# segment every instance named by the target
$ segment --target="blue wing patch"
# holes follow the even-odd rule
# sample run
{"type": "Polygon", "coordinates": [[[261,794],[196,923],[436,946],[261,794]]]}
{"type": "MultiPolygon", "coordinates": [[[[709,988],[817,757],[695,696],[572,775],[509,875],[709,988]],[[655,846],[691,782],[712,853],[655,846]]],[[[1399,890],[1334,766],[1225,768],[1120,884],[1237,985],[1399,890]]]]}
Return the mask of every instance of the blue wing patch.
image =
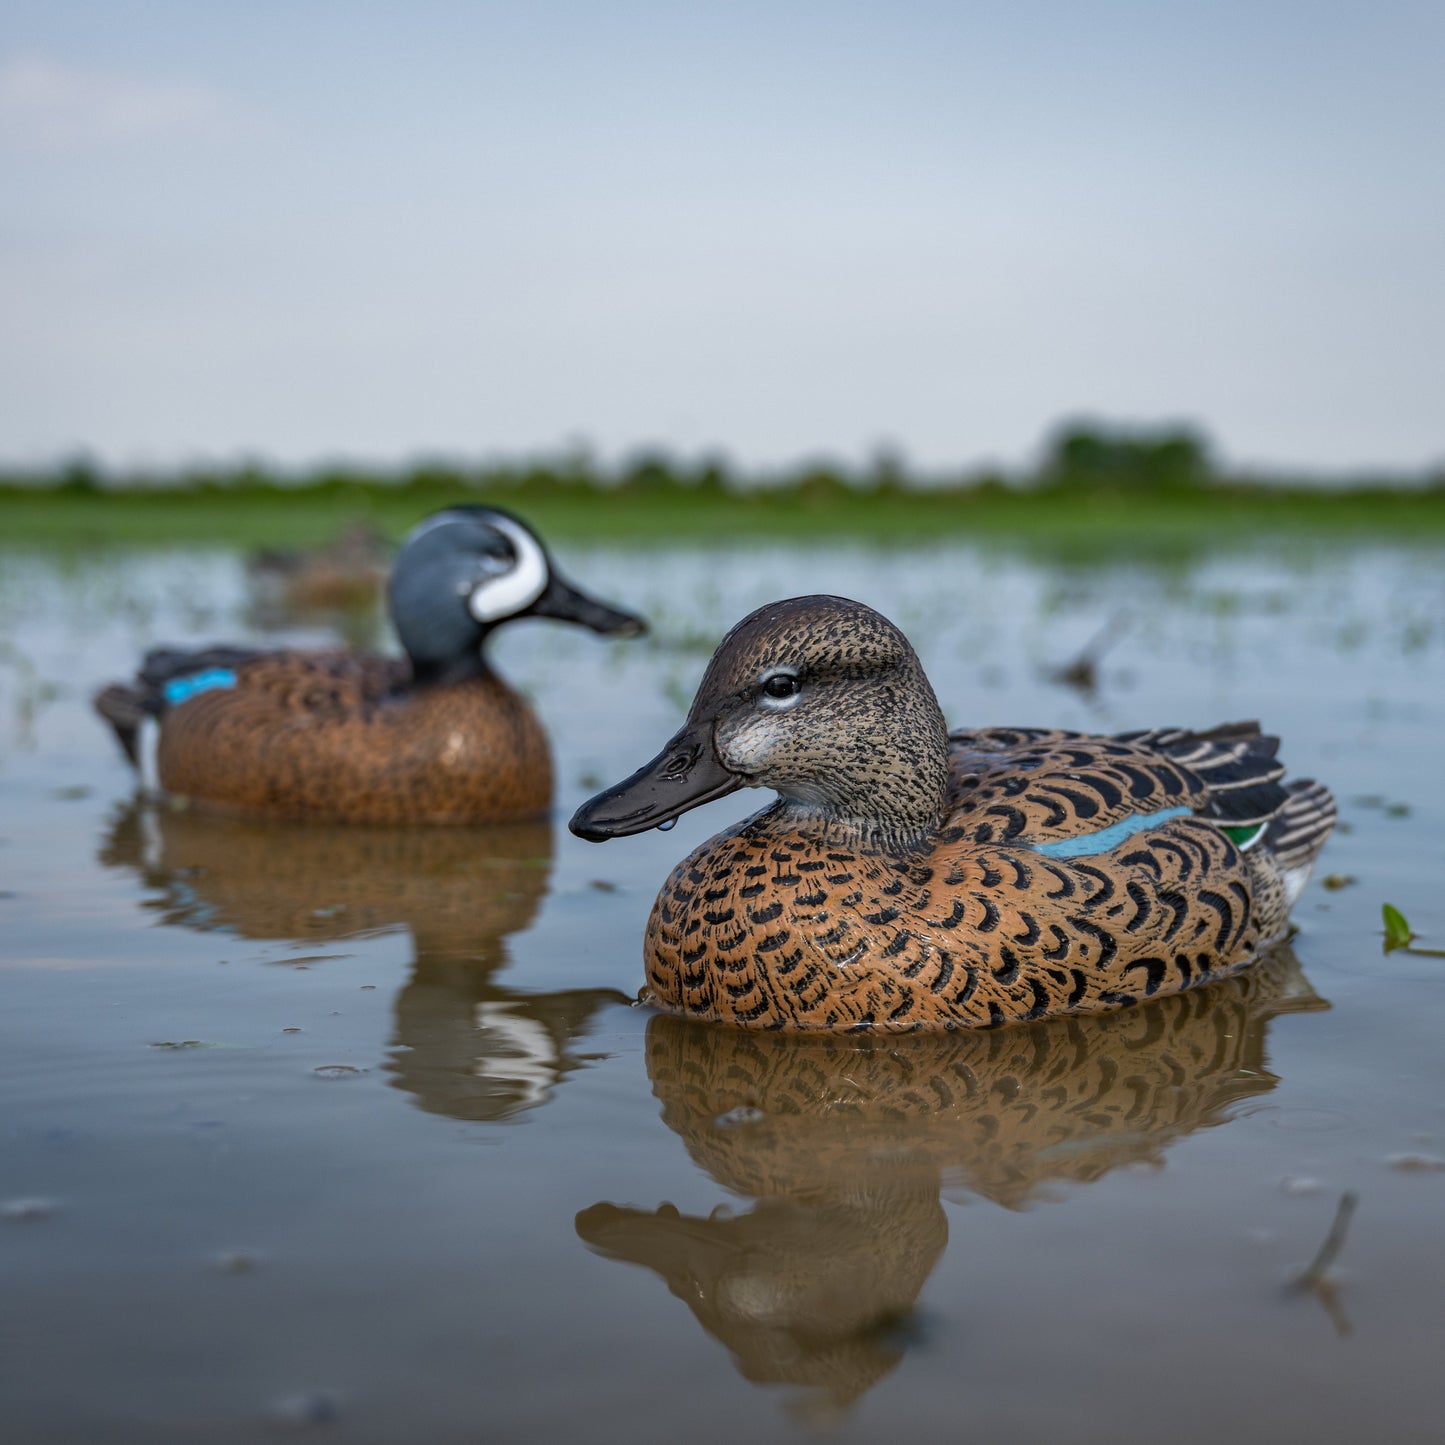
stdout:
{"type": "Polygon", "coordinates": [[[173,679],[165,685],[163,694],[167,705],[176,706],[205,691],[236,687],[237,679],[235,672],[229,669],[213,668],[198,673],[173,679]]]}
{"type": "Polygon", "coordinates": [[[1048,857],[1064,859],[1096,855],[1110,851],[1133,835],[1162,822],[1192,813],[1192,808],[1177,806],[1146,815],[1137,814],[1092,833],[1035,846],[1035,852],[1048,857]]]}

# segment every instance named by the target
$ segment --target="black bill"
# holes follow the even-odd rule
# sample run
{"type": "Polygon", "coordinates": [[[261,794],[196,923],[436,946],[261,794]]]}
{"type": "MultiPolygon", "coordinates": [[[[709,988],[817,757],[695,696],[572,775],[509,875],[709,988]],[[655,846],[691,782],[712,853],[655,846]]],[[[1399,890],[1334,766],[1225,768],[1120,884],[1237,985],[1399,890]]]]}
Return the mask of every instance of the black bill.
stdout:
{"type": "Polygon", "coordinates": [[[726,769],[716,757],[712,744],[710,724],[691,724],[674,737],[661,753],[629,778],[592,798],[578,810],[568,825],[572,833],[592,842],[638,833],[666,824],[690,809],[723,796],[747,784],[747,779],[726,769]]]}
{"type": "Polygon", "coordinates": [[[614,608],[590,596],[553,571],[547,587],[525,614],[578,623],[602,635],[622,637],[636,637],[647,633],[648,625],[644,619],[634,614],[614,608]]]}

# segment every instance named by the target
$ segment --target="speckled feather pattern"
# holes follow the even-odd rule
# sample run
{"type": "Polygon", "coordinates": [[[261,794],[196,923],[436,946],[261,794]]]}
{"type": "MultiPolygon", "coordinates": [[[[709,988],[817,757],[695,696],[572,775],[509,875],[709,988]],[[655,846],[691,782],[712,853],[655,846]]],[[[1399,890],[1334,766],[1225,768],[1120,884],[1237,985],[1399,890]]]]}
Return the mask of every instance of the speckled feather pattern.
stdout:
{"type": "Polygon", "coordinates": [[[1276,1015],[1328,1009],[1306,982],[1288,945],[1280,945],[1249,970],[1210,987],[1161,1000],[1148,1010],[1084,1020],[1062,1016],[1022,1030],[964,1031],[916,1039],[903,1051],[876,1035],[763,1035],[660,1016],[648,1025],[647,1070],[665,1122],[684,1142],[693,1161],[729,1190],[750,1197],[815,1195],[825,1180],[850,1181],[861,1158],[898,1141],[897,1121],[907,1119],[910,1151],[937,1178],[945,1173],[1008,1208],[1024,1207],[1050,1180],[1095,1180],[1122,1163],[1154,1159],[1170,1140],[1223,1121],[1238,1102],[1271,1090],[1277,1081],[1266,1065],[1266,1026],[1276,1015]],[[734,1128],[717,1125],[738,1109],[750,1110],[751,1122],[734,1128]]]}
{"type": "MultiPolygon", "coordinates": [[[[708,841],[673,871],[654,909],[648,931],[648,983],[652,1001],[672,1011],[764,1027],[804,1029],[978,1027],[1065,1013],[1103,1012],[1219,978],[1251,962],[1262,944],[1282,934],[1287,921],[1282,889],[1266,858],[1243,854],[1214,823],[1185,816],[1145,830],[1109,856],[1053,860],[1003,835],[1014,829],[1038,842],[1101,826],[1122,767],[1143,777],[1147,758],[1129,744],[1072,739],[1066,753],[1026,775],[1032,796],[1014,792],[1009,753],[996,754],[998,777],[974,783],[973,761],[949,780],[960,794],[933,846],[921,857],[843,847],[780,826],[779,808],[768,809],[739,830],[708,841]]],[[[1166,764],[1148,811],[1188,796],[1188,781],[1166,764]]],[[[1031,763],[1040,745],[1026,744],[1031,763]]]]}
{"type": "Polygon", "coordinates": [[[159,781],[164,790],[216,808],[275,817],[368,823],[497,821],[537,816],[551,803],[552,767],[546,735],[528,703],[494,674],[413,690],[407,662],[373,654],[277,652],[258,654],[234,667],[236,686],[201,693],[164,714],[158,750],[159,781]]]}
{"type": "Polygon", "coordinates": [[[1100,1013],[1198,986],[1243,968],[1286,932],[1293,893],[1333,822],[1333,803],[1315,783],[1281,787],[1275,740],[1244,723],[1197,734],[1178,729],[1110,736],[1006,728],[944,735],[941,713],[912,648],[886,618],[840,598],[803,598],[761,609],[728,635],[703,680],[690,722],[714,714],[716,753],[725,765],[785,794],[777,804],[699,847],[675,869],[658,896],[646,934],[647,999],[666,1011],[758,1029],[903,1031],[986,1027],[1055,1015],[1100,1013]],[[747,700],[753,678],[800,658],[817,700],[794,710],[761,749],[758,709],[747,700]],[[1115,846],[1080,857],[1049,856],[1039,848],[1098,833],[1116,822],[1138,830],[1115,846]],[[1261,845],[1243,852],[1224,827],[1261,818],[1270,830],[1261,845]]]}
{"type": "Polygon", "coordinates": [[[719,714],[714,746],[723,762],[743,775],[766,770],[767,786],[805,796],[817,789],[822,758],[832,809],[876,826],[880,837],[934,824],[943,802],[946,781],[945,730],[937,699],[910,644],[899,630],[879,614],[833,598],[793,599],[758,610],[736,626],[721,643],[701,682],[692,715],[719,714]],[[832,708],[787,714],[786,725],[769,727],[754,713],[728,706],[749,694],[760,675],[802,657],[812,660],[814,677],[825,680],[839,699],[832,708]],[[886,729],[854,725],[855,719],[870,716],[887,720],[886,729]],[[886,817],[877,808],[882,795],[889,801],[886,817]]]}

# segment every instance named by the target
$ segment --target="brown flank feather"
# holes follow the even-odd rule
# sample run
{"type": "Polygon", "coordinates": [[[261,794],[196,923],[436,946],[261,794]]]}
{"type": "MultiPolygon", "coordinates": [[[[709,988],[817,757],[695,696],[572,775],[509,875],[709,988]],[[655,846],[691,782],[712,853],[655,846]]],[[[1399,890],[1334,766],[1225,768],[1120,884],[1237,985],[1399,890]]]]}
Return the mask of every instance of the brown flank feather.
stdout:
{"type": "Polygon", "coordinates": [[[941,711],[911,645],[887,619],[847,599],[814,596],[770,605],[741,622],[714,654],[684,729],[649,766],[581,808],[572,828],[595,840],[648,827],[737,785],[773,787],[783,796],[759,816],[706,842],[678,865],[661,889],[646,930],[646,1000],[669,1012],[758,1029],[903,1031],[976,1028],[1059,1015],[1101,1013],[1199,986],[1244,968],[1287,932],[1289,909],[1334,821],[1333,800],[1319,784],[1281,785],[1276,741],[1250,722],[1198,733],[1175,729],[1106,736],[1014,728],[945,734],[941,711]],[[1134,830],[1089,842],[1115,823],[1134,830]]]}

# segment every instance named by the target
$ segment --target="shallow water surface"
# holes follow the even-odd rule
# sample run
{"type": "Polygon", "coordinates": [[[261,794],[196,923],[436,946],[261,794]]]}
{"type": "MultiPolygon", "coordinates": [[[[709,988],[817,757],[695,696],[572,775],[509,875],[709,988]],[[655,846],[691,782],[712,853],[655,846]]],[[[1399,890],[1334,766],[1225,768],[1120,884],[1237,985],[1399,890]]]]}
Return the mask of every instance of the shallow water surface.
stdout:
{"type": "MultiPolygon", "coordinates": [[[[918,1435],[998,1441],[1439,1440],[1436,1378],[1445,1328],[1445,958],[1381,950],[1380,903],[1402,907],[1426,946],[1445,946],[1445,555],[1403,548],[1222,556],[1168,568],[1069,569],[953,544],[924,549],[572,550],[569,572],[658,621],[653,638],[620,644],[536,622],[498,638],[498,665],[531,693],[554,738],[560,794],[553,823],[495,829],[401,830],[243,825],[142,797],[87,698],[153,644],[253,637],[320,643],[336,619],[279,620],[250,596],[240,559],[225,550],[0,556],[0,1405],[6,1442],[231,1442],[301,1431],[340,1442],[870,1440],[918,1435]],[[581,799],[645,761],[676,726],[719,634],[754,604],[812,589],[863,597],[913,636],[951,721],[1112,728],[1263,717],[1295,775],[1319,775],[1337,790],[1343,823],[1298,909],[1293,947],[1226,984],[1117,1015],[943,1038],[787,1039],[696,1027],[635,1008],[642,931],[655,889],[676,858],[751,806],[736,795],[685,817],[674,831],[593,847],[562,826],[581,799]],[[1292,1290],[1349,1195],[1358,1200],[1336,1259],[1320,1280],[1292,1290]],[[1065,685],[1058,674],[1093,641],[1102,655],[1065,685]]],[[[387,635],[376,619],[350,619],[351,636],[387,635]]]]}

